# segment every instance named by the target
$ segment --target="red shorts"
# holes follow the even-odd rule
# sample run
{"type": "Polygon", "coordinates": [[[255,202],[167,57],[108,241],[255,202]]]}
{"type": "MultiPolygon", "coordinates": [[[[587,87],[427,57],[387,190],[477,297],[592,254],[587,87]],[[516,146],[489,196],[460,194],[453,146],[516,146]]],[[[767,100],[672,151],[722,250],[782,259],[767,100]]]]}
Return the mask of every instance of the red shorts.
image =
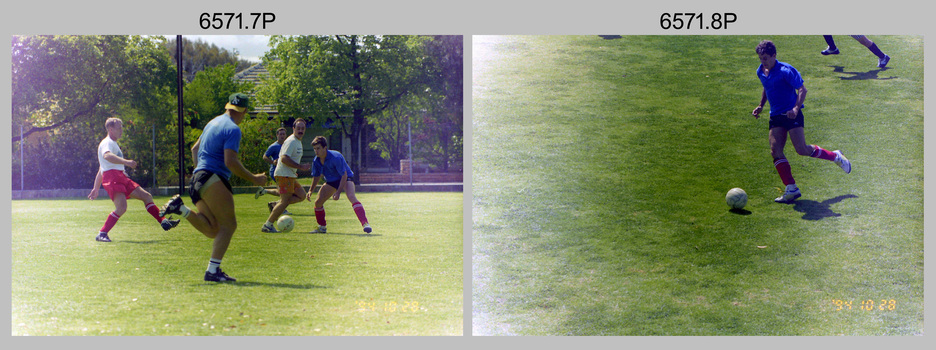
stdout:
{"type": "Polygon", "coordinates": [[[103,173],[103,186],[111,200],[113,200],[116,193],[124,193],[127,198],[130,198],[130,195],[139,185],[127,177],[123,171],[119,170],[108,170],[103,173]]]}
{"type": "Polygon", "coordinates": [[[301,189],[301,184],[297,180],[297,178],[276,176],[275,177],[280,195],[286,194],[290,195],[296,193],[298,189],[301,189]]]}

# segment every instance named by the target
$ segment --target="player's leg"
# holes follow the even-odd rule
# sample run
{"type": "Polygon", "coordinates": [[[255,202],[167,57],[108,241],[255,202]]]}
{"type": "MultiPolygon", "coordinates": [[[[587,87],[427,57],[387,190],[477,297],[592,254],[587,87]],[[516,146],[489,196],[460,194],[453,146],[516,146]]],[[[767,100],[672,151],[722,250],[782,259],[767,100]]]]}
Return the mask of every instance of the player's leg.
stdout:
{"type": "Polygon", "coordinates": [[[883,69],[889,61],[890,57],[882,52],[872,40],[863,35],[853,35],[852,37],[860,43],[869,49],[873,54],[879,58],[879,62],[878,67],[883,69]]]}
{"type": "Polygon", "coordinates": [[[111,242],[109,236],[109,232],[116,224],[121,216],[126,212],[127,206],[126,196],[124,193],[116,191],[116,186],[113,186],[105,188],[111,196],[116,209],[108,214],[104,224],[96,237],[96,241],[107,242],[111,242]]]}
{"type": "Polygon", "coordinates": [[[833,37],[830,35],[823,35],[824,38],[828,46],[828,47],[820,53],[823,55],[834,55],[839,54],[839,51],[836,46],[833,37]]]}
{"type": "Polygon", "coordinates": [[[769,134],[769,139],[772,156],[774,160],[774,165],[781,179],[785,186],[785,193],[774,201],[784,203],[790,203],[801,195],[795,183],[790,166],[783,151],[787,140],[787,128],[777,126],[770,129],[769,134]]]}
{"type": "Polygon", "coordinates": [[[288,205],[294,203],[293,199],[294,195],[296,180],[295,178],[285,177],[276,177],[278,192],[280,195],[280,200],[274,204],[268,217],[268,220],[261,226],[261,232],[278,232],[276,229],[274,224],[283,213],[288,205]]]}
{"type": "Polygon", "coordinates": [[[822,159],[834,162],[842,168],[846,173],[850,173],[851,169],[851,163],[839,150],[831,151],[824,149],[817,145],[810,145],[806,143],[804,133],[804,128],[797,128],[789,130],[790,140],[799,155],[822,159]]]}
{"type": "Polygon", "coordinates": [[[232,237],[237,228],[237,223],[234,208],[233,195],[222,182],[219,181],[214,183],[204,190],[202,196],[202,200],[197,204],[200,209],[204,208],[213,214],[217,228],[213,243],[211,258],[205,276],[205,281],[236,281],[221,271],[220,266],[222,260],[229,246],[232,237]]]}
{"type": "Polygon", "coordinates": [[[370,233],[372,230],[367,219],[365,211],[363,206],[360,202],[356,197],[355,192],[355,187],[354,182],[348,181],[346,184],[346,196],[351,204],[353,209],[363,228],[365,233],[370,233]]]}
{"type": "Polygon", "coordinates": [[[326,225],[324,205],[327,200],[333,196],[337,189],[327,184],[323,184],[320,188],[314,204],[314,211],[319,228],[312,233],[326,233],[326,225]]]}
{"type": "Polygon", "coordinates": [[[130,194],[130,198],[139,199],[144,203],[146,211],[159,222],[162,228],[167,231],[177,226],[180,221],[178,220],[171,220],[160,215],[160,209],[155,205],[151,194],[140,186],[137,186],[130,194]]]}

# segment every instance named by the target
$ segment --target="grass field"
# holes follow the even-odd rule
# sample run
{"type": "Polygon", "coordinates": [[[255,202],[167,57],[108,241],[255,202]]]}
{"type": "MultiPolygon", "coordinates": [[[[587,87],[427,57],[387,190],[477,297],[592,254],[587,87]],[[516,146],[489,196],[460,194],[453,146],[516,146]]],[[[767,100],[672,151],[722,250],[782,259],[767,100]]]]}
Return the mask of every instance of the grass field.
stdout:
{"type": "MultiPolygon", "coordinates": [[[[94,237],[114,205],[104,196],[92,202],[86,199],[48,200],[20,200],[12,202],[12,335],[459,335],[463,334],[462,193],[358,193],[375,232],[364,234],[346,198],[326,203],[329,234],[307,234],[317,227],[311,203],[305,202],[288,207],[298,226],[290,233],[267,234],[259,231],[268,214],[266,202],[275,198],[267,195],[256,201],[251,194],[235,195],[239,226],[221,267],[238,281],[234,283],[211,283],[202,280],[210,256],[211,242],[186,222],[165,233],[144,210],[141,201],[131,201],[128,210],[111,232],[112,243],[95,242],[94,237]]],[[[155,202],[161,206],[169,198],[160,196],[155,202]]]]}
{"type": "Polygon", "coordinates": [[[892,58],[887,70],[877,69],[877,58],[849,36],[836,37],[841,55],[820,56],[826,42],[818,36],[539,36],[473,37],[473,244],[472,335],[923,335],[923,39],[918,36],[871,37],[892,58]],[[763,90],[754,73],[759,64],[754,48],[763,39],[772,39],[778,47],[778,60],[792,64],[803,75],[808,92],[805,104],[807,142],[831,150],[842,149],[854,165],[850,175],[831,162],[796,155],[789,144],[786,152],[803,195],[794,205],[775,204],[782,186],[769,154],[767,117],[756,120],[750,115],[763,90]],[[724,194],[733,187],[745,188],[750,198],[745,212],[729,212],[724,194]]]}

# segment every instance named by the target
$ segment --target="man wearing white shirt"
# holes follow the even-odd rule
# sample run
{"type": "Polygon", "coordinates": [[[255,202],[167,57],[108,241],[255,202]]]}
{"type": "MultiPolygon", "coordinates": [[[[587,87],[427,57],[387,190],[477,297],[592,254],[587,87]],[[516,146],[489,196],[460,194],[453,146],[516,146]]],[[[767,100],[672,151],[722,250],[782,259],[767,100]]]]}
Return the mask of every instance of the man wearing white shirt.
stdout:
{"type": "Polygon", "coordinates": [[[307,171],[311,170],[311,164],[300,164],[303,153],[301,140],[306,130],[306,124],[304,120],[300,118],[294,121],[293,128],[293,134],[288,137],[284,142],[279,154],[279,159],[274,174],[280,196],[280,201],[274,206],[266,223],[265,222],[260,231],[273,233],[278,232],[274,224],[286,209],[288,205],[300,202],[304,200],[306,196],[306,192],[297,180],[298,176],[297,170],[307,171]]]}

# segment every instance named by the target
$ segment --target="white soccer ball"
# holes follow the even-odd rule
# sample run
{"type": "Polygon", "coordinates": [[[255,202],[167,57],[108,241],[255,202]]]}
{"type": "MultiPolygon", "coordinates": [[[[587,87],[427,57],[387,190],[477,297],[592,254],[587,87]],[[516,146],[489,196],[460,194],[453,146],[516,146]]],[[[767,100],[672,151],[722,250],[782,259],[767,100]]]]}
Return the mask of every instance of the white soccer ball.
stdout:
{"type": "Polygon", "coordinates": [[[746,193],[743,189],[739,188],[733,188],[729,190],[726,196],[726,202],[728,206],[734,209],[739,209],[743,208],[746,204],[748,199],[746,193]]]}
{"type": "Polygon", "coordinates": [[[277,230],[281,232],[290,232],[294,227],[294,219],[287,215],[282,215],[277,221],[277,230]]]}

